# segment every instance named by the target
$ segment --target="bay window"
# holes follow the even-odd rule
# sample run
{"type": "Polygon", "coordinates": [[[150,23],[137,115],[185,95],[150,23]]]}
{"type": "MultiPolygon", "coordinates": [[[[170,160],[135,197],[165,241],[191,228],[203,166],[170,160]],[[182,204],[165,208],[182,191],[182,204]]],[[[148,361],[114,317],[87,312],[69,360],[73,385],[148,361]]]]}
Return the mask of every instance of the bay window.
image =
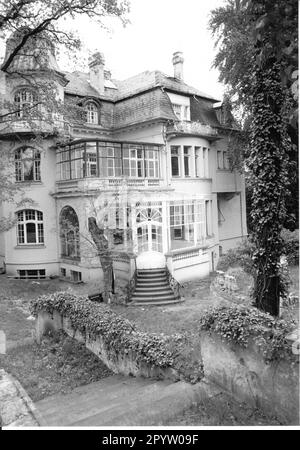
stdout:
{"type": "Polygon", "coordinates": [[[126,176],[132,178],[159,178],[159,147],[156,145],[127,144],[118,142],[86,141],[88,142],[80,142],[60,148],[57,152],[57,171],[59,180],[65,180],[95,177],[106,178],[110,178],[126,176]]]}

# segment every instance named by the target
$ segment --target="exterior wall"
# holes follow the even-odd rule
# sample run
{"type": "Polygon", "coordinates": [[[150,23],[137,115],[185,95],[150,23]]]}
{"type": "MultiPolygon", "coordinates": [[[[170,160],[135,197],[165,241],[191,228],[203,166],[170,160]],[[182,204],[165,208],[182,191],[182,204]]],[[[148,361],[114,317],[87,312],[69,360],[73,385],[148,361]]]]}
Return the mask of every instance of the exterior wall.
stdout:
{"type": "Polygon", "coordinates": [[[220,244],[222,247],[222,251],[225,252],[229,249],[234,247],[240,243],[243,238],[247,235],[245,220],[245,204],[242,197],[241,193],[238,193],[231,198],[226,199],[226,196],[218,195],[219,212],[218,210],[219,220],[219,236],[220,244]]]}
{"type": "MultiPolygon", "coordinates": [[[[17,270],[24,269],[46,269],[46,276],[57,274],[58,267],[57,252],[55,201],[51,195],[54,191],[55,187],[55,180],[53,175],[55,172],[55,155],[53,151],[49,150],[50,141],[45,141],[43,148],[39,148],[41,151],[41,182],[20,182],[21,193],[23,192],[25,198],[30,200],[23,203],[22,206],[16,207],[21,198],[21,194],[18,195],[14,203],[7,203],[3,205],[3,211],[4,217],[15,214],[17,210],[28,209],[34,209],[43,212],[44,236],[44,244],[17,245],[17,239],[16,226],[5,233],[3,233],[6,244],[5,261],[8,275],[17,275],[17,270]]],[[[22,145],[33,145],[29,142],[22,142],[22,145]]],[[[20,146],[15,145],[12,151],[20,146]]]]}

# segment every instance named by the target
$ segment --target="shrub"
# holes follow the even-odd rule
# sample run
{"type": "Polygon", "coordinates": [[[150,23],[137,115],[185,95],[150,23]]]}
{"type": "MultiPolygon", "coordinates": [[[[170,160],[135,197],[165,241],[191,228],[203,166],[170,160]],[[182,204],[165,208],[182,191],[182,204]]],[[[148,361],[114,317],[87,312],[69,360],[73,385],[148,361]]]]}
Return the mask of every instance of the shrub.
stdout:
{"type": "Polygon", "coordinates": [[[100,335],[112,359],[115,354],[134,352],[137,362],[143,361],[148,364],[161,367],[170,367],[174,363],[173,358],[167,347],[166,338],[161,336],[148,334],[140,331],[130,322],[115,313],[106,305],[98,305],[89,301],[87,297],[82,296],[78,296],[69,291],[64,291],[41,296],[31,302],[31,311],[34,316],[40,311],[46,311],[51,314],[56,310],[61,314],[68,317],[73,328],[92,338],[100,335]]]}
{"type": "Polygon", "coordinates": [[[230,249],[227,253],[220,257],[218,264],[217,269],[225,272],[231,267],[242,267],[245,272],[253,275],[254,271],[252,257],[254,246],[250,239],[245,239],[238,247],[234,249],[230,249]]]}
{"type": "Polygon", "coordinates": [[[233,306],[229,307],[223,306],[209,309],[200,319],[200,330],[212,331],[219,335],[222,340],[238,344],[243,347],[247,347],[250,339],[254,341],[261,350],[267,363],[284,358],[292,355],[290,344],[286,340],[286,335],[290,333],[295,328],[296,324],[293,320],[276,319],[269,314],[262,312],[257,309],[243,306],[233,306]]]}
{"type": "Polygon", "coordinates": [[[299,230],[296,230],[292,232],[287,229],[284,229],[281,235],[284,241],[284,252],[286,256],[289,265],[299,265],[299,230]]]}

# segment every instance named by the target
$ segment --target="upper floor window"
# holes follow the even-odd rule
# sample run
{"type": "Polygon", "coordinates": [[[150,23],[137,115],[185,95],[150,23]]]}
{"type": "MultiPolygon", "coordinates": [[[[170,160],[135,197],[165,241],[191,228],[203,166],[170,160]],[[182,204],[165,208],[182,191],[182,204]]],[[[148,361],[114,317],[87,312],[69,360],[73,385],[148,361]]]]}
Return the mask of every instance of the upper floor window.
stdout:
{"type": "Polygon", "coordinates": [[[180,147],[178,146],[171,146],[171,172],[173,177],[176,176],[180,176],[180,147]]]}
{"type": "Polygon", "coordinates": [[[20,89],[15,93],[14,98],[14,102],[16,106],[17,110],[16,115],[18,118],[22,118],[29,117],[31,112],[33,112],[34,108],[35,105],[37,101],[37,97],[35,93],[27,88],[22,88],[24,89],[20,89]]]}
{"type": "Polygon", "coordinates": [[[137,144],[123,144],[115,142],[89,141],[74,144],[66,146],[57,152],[58,175],[60,180],[76,179],[90,177],[110,178],[123,176],[137,178],[159,178],[160,174],[159,167],[159,146],[149,144],[145,145],[137,144]]]}
{"type": "Polygon", "coordinates": [[[17,212],[17,241],[18,245],[29,244],[44,244],[44,234],[43,217],[43,213],[39,211],[27,209],[17,212]]]}
{"type": "Polygon", "coordinates": [[[186,121],[190,120],[190,108],[188,105],[184,105],[175,103],[172,103],[172,105],[174,112],[178,119],[179,120],[186,120],[186,121]]]}
{"type": "Polygon", "coordinates": [[[15,167],[16,181],[20,182],[21,181],[41,181],[41,173],[40,168],[41,156],[39,151],[31,147],[23,147],[15,151],[15,167]]]}
{"type": "Polygon", "coordinates": [[[229,170],[230,168],[227,151],[220,150],[218,151],[217,152],[217,165],[218,169],[229,170]]]}
{"type": "Polygon", "coordinates": [[[191,147],[184,146],[184,175],[188,177],[191,176],[191,147]]]}
{"type": "Polygon", "coordinates": [[[98,124],[98,109],[97,105],[93,102],[89,102],[85,104],[86,118],[87,123],[92,124],[98,124]]]}

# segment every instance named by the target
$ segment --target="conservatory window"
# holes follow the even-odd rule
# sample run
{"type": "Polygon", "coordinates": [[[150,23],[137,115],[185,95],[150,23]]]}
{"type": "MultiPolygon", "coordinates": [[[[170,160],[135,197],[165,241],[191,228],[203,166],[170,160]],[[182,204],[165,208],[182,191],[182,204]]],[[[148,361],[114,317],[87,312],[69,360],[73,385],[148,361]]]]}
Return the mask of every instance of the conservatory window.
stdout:
{"type": "Polygon", "coordinates": [[[170,203],[170,226],[171,250],[194,246],[203,242],[205,237],[204,208],[204,201],[192,200],[194,201],[174,201],[170,203]]]}

